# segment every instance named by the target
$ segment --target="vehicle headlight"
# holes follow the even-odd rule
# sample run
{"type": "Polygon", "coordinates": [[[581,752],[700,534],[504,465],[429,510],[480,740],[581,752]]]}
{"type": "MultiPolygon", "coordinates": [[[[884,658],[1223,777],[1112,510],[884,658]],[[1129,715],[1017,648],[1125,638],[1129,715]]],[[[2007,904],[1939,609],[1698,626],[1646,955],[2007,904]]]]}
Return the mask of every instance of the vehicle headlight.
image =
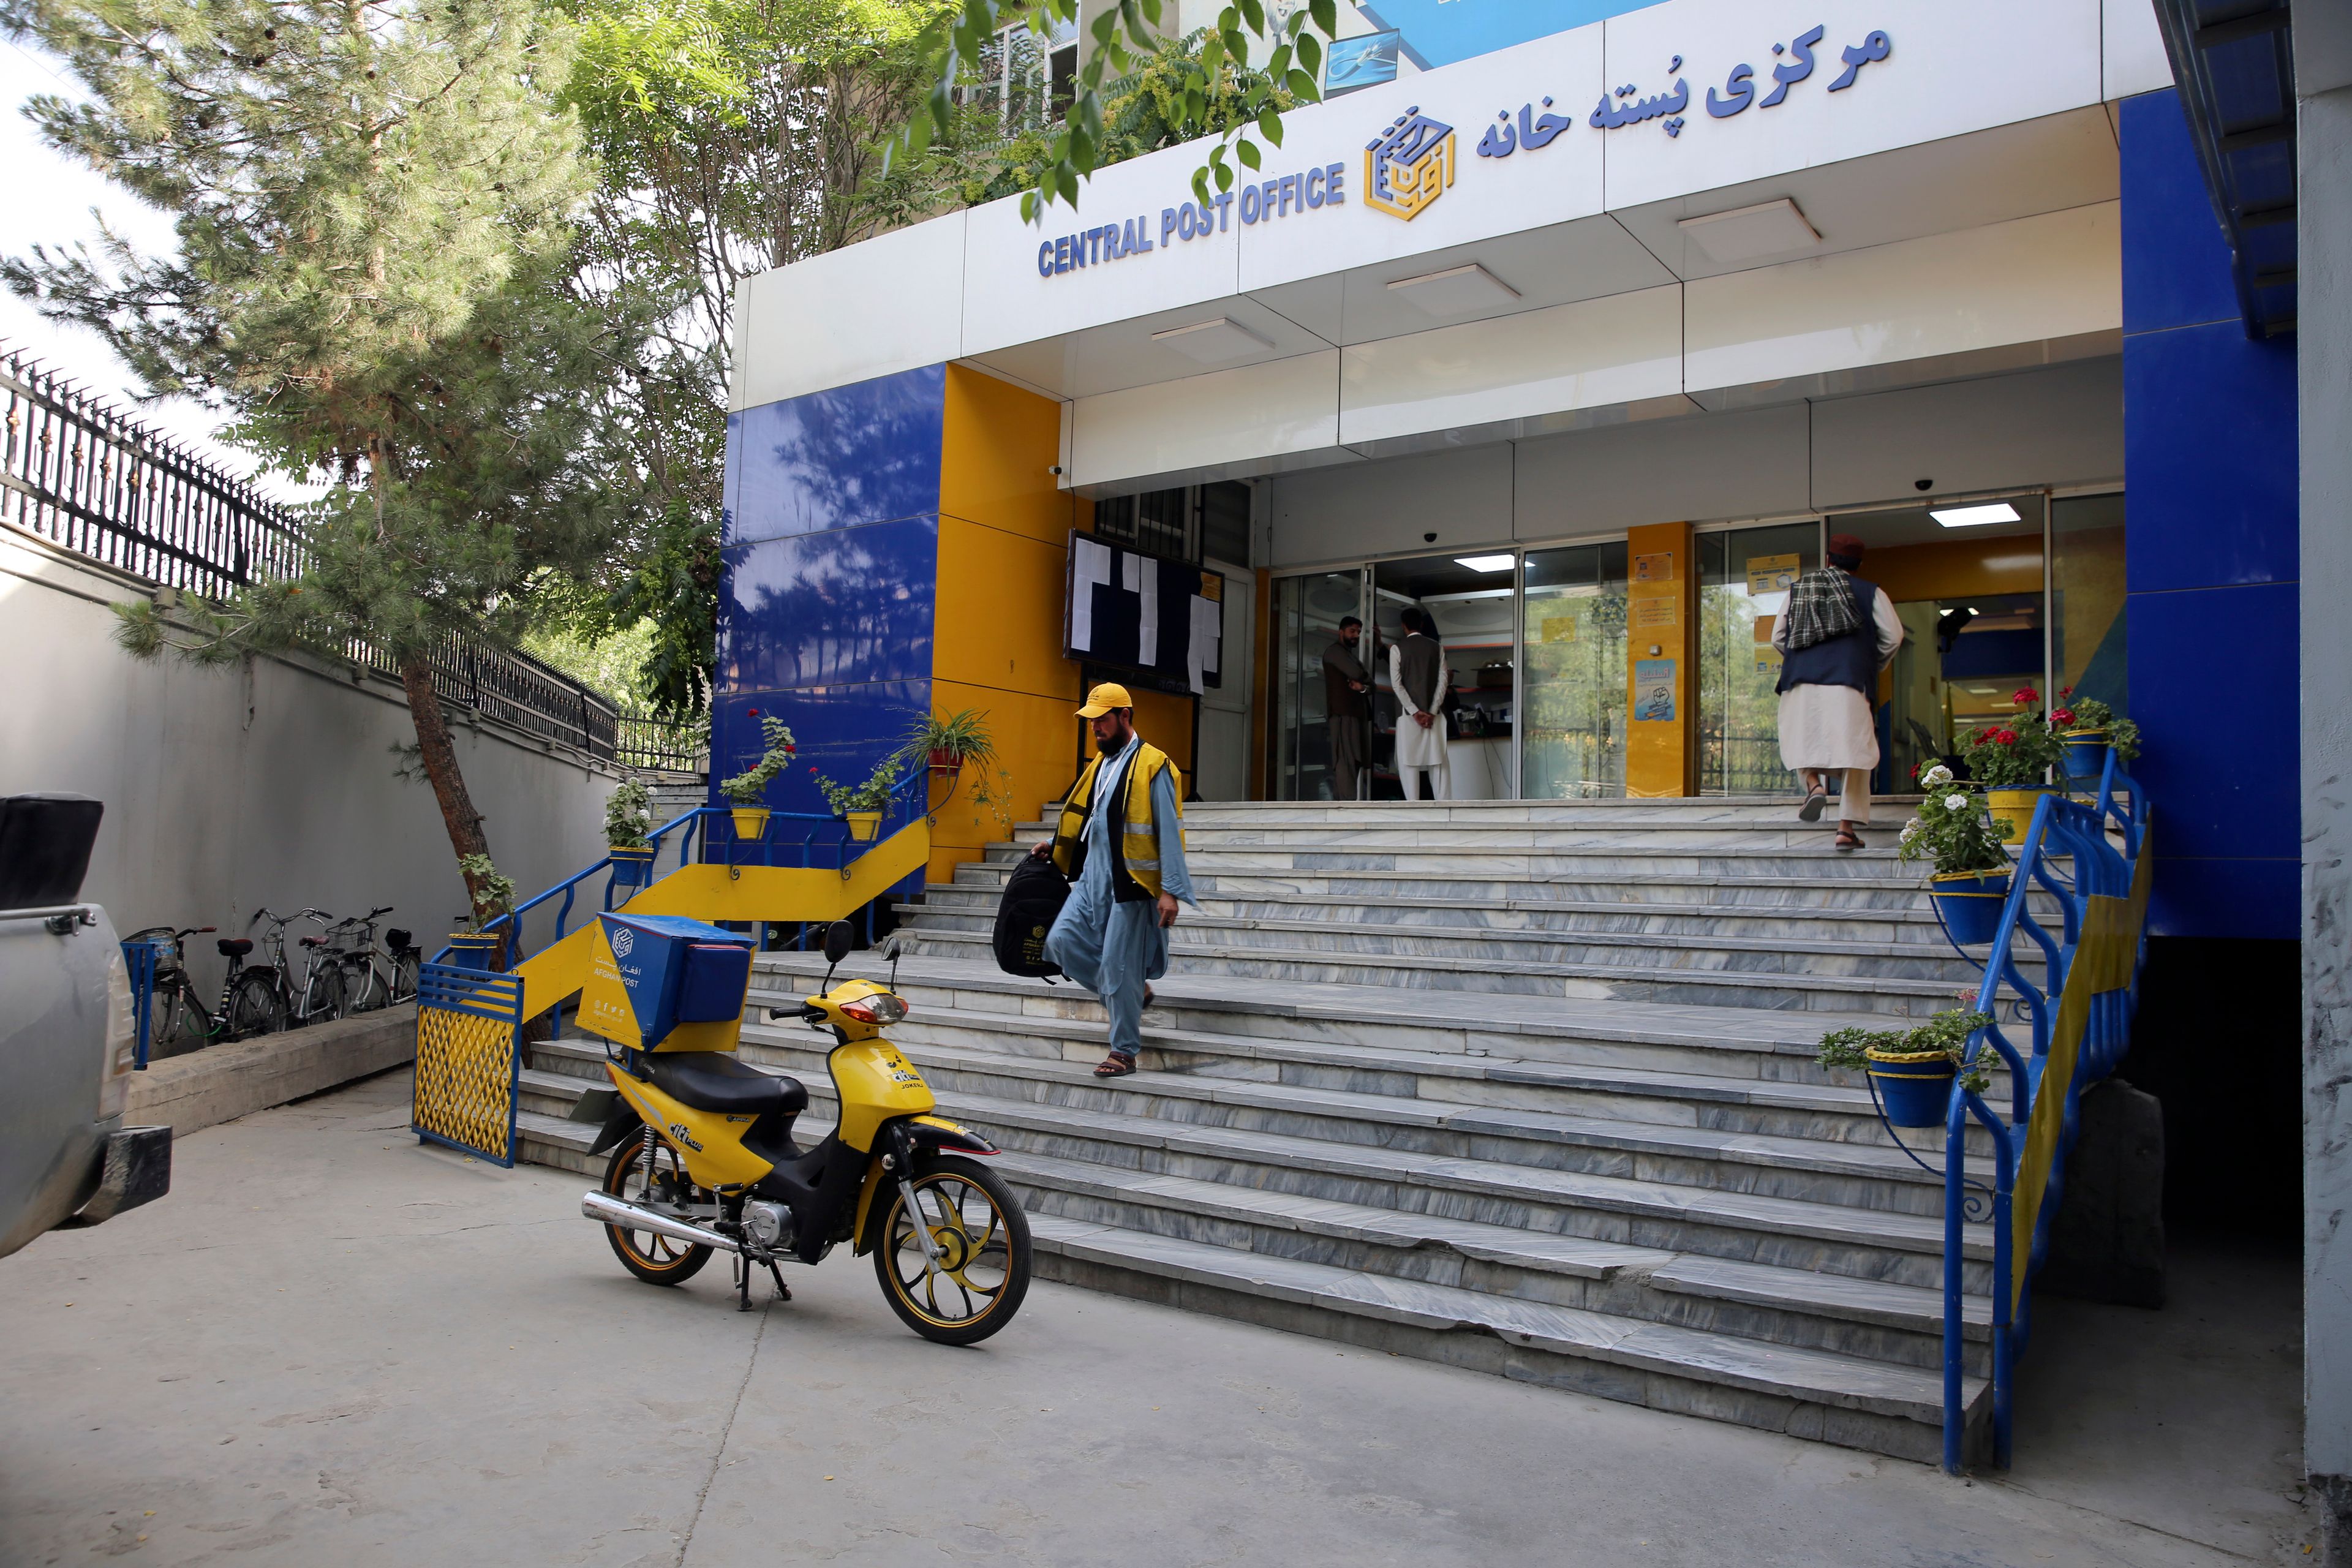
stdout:
{"type": "Polygon", "coordinates": [[[126,1108],[130,1075],[134,1067],[136,1045],[136,1018],[135,1001],[126,963],[118,947],[108,955],[106,1037],[99,1100],[99,1115],[101,1120],[121,1116],[126,1108]]]}
{"type": "Polygon", "coordinates": [[[845,1016],[866,1024],[887,1026],[902,1020],[908,1014],[907,1004],[894,994],[879,994],[844,1005],[841,1010],[845,1016]]]}

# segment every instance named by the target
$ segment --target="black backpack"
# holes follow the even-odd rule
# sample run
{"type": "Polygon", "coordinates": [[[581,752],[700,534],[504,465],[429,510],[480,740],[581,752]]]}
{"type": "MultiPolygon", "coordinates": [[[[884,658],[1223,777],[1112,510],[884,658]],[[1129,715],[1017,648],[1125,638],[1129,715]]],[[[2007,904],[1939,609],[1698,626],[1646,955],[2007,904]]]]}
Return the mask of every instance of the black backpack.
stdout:
{"type": "Polygon", "coordinates": [[[1045,954],[1046,936],[1067,899],[1070,885],[1048,859],[1025,854],[1010,874],[996,917],[992,938],[995,961],[1006,973],[1024,977],[1051,978],[1063,973],[1045,954]]]}

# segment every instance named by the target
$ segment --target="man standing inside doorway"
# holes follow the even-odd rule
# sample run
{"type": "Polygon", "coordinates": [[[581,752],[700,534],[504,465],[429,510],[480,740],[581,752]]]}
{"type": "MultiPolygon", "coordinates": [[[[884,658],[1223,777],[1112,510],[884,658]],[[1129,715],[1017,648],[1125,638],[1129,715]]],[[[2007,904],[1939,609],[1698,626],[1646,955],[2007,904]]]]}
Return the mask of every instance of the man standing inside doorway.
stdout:
{"type": "Polygon", "coordinates": [[[1406,801],[1421,799],[1421,780],[1427,779],[1432,800],[1449,799],[1450,772],[1444,710],[1450,697],[1448,671],[1432,618],[1419,606],[1408,606],[1401,616],[1407,636],[1391,648],[1391,680],[1400,706],[1396,732],[1396,764],[1406,801]]]}
{"type": "Polygon", "coordinates": [[[1859,576],[1864,543],[1853,535],[1838,534],[1828,540],[1828,568],[1801,574],[1791,587],[1787,611],[1773,627],[1772,645],[1783,654],[1778,686],[1780,742],[1784,765],[1800,773],[1805,795],[1798,816],[1807,823],[1820,819],[1832,781],[1840,784],[1839,822],[1833,847],[1843,851],[1864,847],[1857,830],[1870,822],[1869,774],[1881,757],[1873,709],[1879,674],[1903,644],[1903,626],[1886,593],[1859,576]]]}
{"type": "Polygon", "coordinates": [[[1179,900],[1197,904],[1187,871],[1182,841],[1180,771],[1165,753],[1142,741],[1133,727],[1131,697],[1122,685],[1104,683],[1094,687],[1077,715],[1090,721],[1098,750],[1063,805],[1053,840],[1034,849],[1076,884],[1046,937],[1046,955],[1075,981],[1097,994],[1109,1016],[1109,1054],[1096,1069],[1097,1079],[1133,1074],[1140,1047],[1140,1014],[1152,999],[1149,982],[1167,973],[1170,930],[1178,919],[1179,900]]]}
{"type": "Polygon", "coordinates": [[[1327,728],[1331,757],[1333,799],[1351,801],[1360,797],[1360,778],[1369,746],[1370,707],[1370,677],[1358,652],[1363,625],[1358,617],[1349,616],[1339,622],[1336,637],[1324,653],[1322,660],[1326,689],[1327,728]]]}

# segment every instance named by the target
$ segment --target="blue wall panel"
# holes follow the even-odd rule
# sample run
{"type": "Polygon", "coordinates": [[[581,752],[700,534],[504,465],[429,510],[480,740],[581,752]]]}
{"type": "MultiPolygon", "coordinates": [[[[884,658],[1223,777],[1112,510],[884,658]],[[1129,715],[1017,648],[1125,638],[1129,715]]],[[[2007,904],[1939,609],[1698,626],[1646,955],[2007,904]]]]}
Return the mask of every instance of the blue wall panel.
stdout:
{"type": "Polygon", "coordinates": [[[2130,511],[2126,539],[2128,590],[2147,593],[2231,584],[2291,582],[2298,575],[2295,360],[2292,342],[2250,341],[2235,316],[2224,322],[2128,335],[2125,338],[2126,455],[2130,511]]]}
{"type": "MultiPolygon", "coordinates": [[[[761,754],[761,717],[780,717],[793,732],[799,750],[794,764],[769,787],[768,804],[776,810],[816,814],[829,812],[811,769],[841,783],[861,782],[879,761],[898,747],[914,721],[930,711],[930,681],[924,679],[784,689],[748,689],[725,691],[714,704],[713,781],[745,768],[761,754]]],[[[808,826],[779,823],[771,837],[779,844],[790,843],[808,826]]],[[[712,805],[728,804],[714,794],[712,805]]]]}
{"type": "Polygon", "coordinates": [[[931,366],[741,411],[729,420],[730,493],[725,542],[733,544],[937,512],[944,415],[944,366],[931,366]]]}
{"type": "Polygon", "coordinates": [[[926,516],[727,548],[719,654],[723,686],[730,690],[929,679],[932,671],[933,606],[938,559],[938,520],[926,516]]]}
{"type": "Polygon", "coordinates": [[[2126,410],[2128,710],[2143,728],[2143,754],[2132,770],[2151,794],[2158,859],[2150,934],[2193,937],[2293,937],[2298,926],[2299,710],[2296,372],[2293,346],[2250,341],[2240,320],[2228,252],[2174,92],[2129,99],[2121,106],[2126,410]]]}
{"type": "Polygon", "coordinates": [[[2168,90],[2126,98],[2119,107],[2123,156],[2120,173],[2124,329],[2128,334],[2211,321],[2240,322],[2230,247],[2207,191],[2177,91],[2168,90]]]}

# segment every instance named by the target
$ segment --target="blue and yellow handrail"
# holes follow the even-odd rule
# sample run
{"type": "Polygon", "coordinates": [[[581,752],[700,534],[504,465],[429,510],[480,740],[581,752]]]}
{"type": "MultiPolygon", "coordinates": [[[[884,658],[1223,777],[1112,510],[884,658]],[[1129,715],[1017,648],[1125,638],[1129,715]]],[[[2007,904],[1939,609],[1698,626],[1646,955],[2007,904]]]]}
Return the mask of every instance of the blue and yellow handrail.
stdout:
{"type": "Polygon", "coordinates": [[[2109,1075],[2127,1050],[2140,967],[2152,857],[2147,851],[2148,816],[2143,791],[2118,768],[2110,751],[2090,805],[2056,794],[2041,798],[2024,838],[1974,1007],[1995,1020],[1976,1032],[1964,1056],[1971,1067],[1990,1047],[2008,1069],[2010,1113],[2005,1117],[1978,1094],[1956,1083],[1946,1119],[1944,1275],[1944,1463],[1958,1475],[1966,1458],[1964,1222],[1990,1217],[1994,1229],[1991,1365],[1993,1459],[2006,1468],[2012,1456],[2014,1367],[2030,1337],[2031,1281],[2045,1257],[2084,1089],[2109,1075]],[[1979,1188],[1974,1213],[1966,1170],[1966,1133],[1971,1118],[1989,1132],[1995,1170],[1990,1194],[1979,1188]],[[2033,986],[2017,963],[2011,944],[2021,931],[2046,959],[2045,989],[2033,986]],[[2037,882],[2054,898],[2061,919],[2054,937],[2029,910],[2029,894],[2037,882]],[[2031,1035],[2024,1051],[2011,1041],[1998,1018],[2006,990],[2012,1016],[2021,1005],[2031,1035]]]}

